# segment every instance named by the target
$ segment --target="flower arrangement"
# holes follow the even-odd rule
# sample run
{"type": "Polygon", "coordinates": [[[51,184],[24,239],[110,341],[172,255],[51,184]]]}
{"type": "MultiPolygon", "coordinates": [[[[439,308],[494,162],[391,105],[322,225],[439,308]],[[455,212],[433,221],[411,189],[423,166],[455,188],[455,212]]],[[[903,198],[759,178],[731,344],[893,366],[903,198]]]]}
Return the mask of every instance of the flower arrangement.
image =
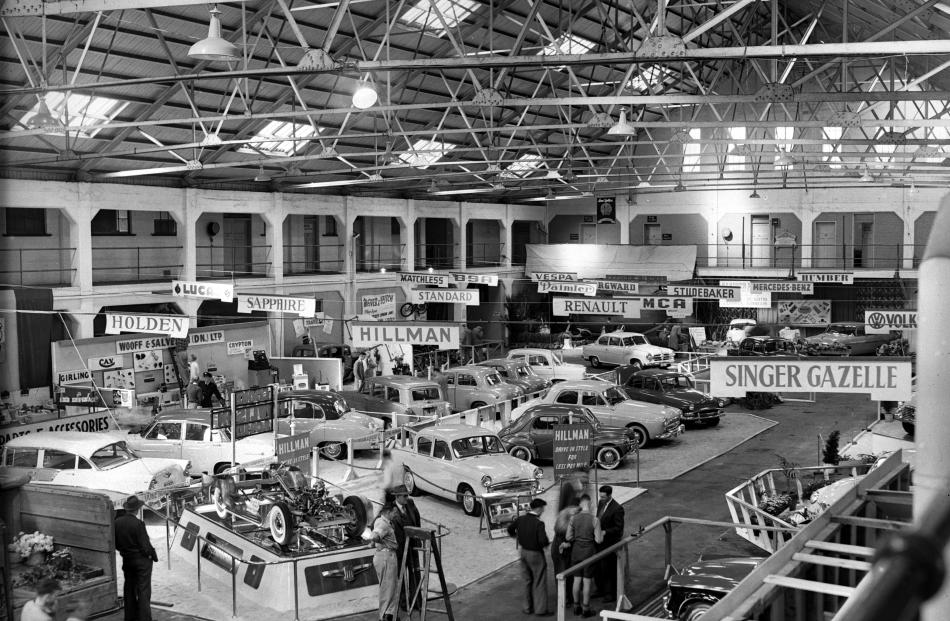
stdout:
{"type": "Polygon", "coordinates": [[[53,543],[53,537],[37,531],[33,533],[28,533],[20,532],[8,547],[10,551],[25,559],[35,552],[52,552],[54,548],[53,543]]]}

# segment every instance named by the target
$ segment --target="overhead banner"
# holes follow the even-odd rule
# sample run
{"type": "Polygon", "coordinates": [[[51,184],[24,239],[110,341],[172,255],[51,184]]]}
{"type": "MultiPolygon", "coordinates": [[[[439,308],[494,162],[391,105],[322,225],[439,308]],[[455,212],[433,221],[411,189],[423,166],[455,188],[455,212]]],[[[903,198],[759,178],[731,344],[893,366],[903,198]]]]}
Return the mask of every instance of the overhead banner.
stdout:
{"type": "Polygon", "coordinates": [[[910,358],[872,357],[843,359],[839,357],[809,358],[798,360],[745,357],[712,357],[710,361],[710,394],[716,397],[742,397],[748,392],[837,393],[869,394],[872,400],[883,401],[903,401],[912,397],[911,362],[910,358]]]}
{"type": "Polygon", "coordinates": [[[176,297],[181,297],[205,299],[216,299],[225,302],[233,302],[234,288],[232,284],[185,281],[175,280],[172,283],[172,294],[176,297]]]}
{"type": "Polygon", "coordinates": [[[536,282],[543,281],[578,281],[578,276],[576,272],[530,272],[529,276],[531,280],[536,282]]]}
{"type": "Polygon", "coordinates": [[[888,334],[892,330],[916,330],[918,325],[917,310],[898,311],[888,310],[870,310],[865,312],[865,332],[868,334],[888,334]]]}
{"type": "Polygon", "coordinates": [[[592,297],[597,294],[597,287],[596,283],[578,282],[538,281],[538,293],[567,293],[583,295],[592,297]]]}
{"type": "Polygon", "coordinates": [[[853,284],[854,275],[853,272],[803,272],[799,271],[796,275],[797,280],[804,282],[818,283],[853,284]]]}
{"type": "Polygon", "coordinates": [[[604,299],[567,298],[557,297],[552,299],[552,314],[556,316],[565,316],[574,314],[583,315],[617,315],[627,318],[636,319],[640,317],[641,304],[639,298],[630,298],[624,299],[618,298],[604,299]]]}
{"type": "Polygon", "coordinates": [[[57,385],[65,385],[81,383],[91,382],[92,378],[90,370],[72,370],[68,371],[61,371],[57,372],[56,381],[57,385]]]}
{"type": "Polygon", "coordinates": [[[460,328],[456,326],[433,324],[427,322],[421,323],[417,322],[402,324],[396,322],[378,323],[352,322],[352,348],[369,348],[385,343],[397,343],[413,345],[434,345],[443,350],[458,349],[460,342],[460,328]]]}
{"type": "Polygon", "coordinates": [[[831,317],[831,300],[793,300],[777,302],[777,319],[779,324],[806,326],[820,326],[829,324],[831,317]]]}
{"type": "Polygon", "coordinates": [[[604,280],[589,280],[586,282],[591,282],[597,285],[598,291],[605,292],[631,294],[639,293],[639,283],[635,282],[604,280]]]}
{"type": "Polygon", "coordinates": [[[591,465],[593,449],[593,431],[590,425],[585,423],[578,424],[554,425],[553,450],[554,476],[555,482],[562,476],[581,470],[587,471],[591,465]]]}
{"type": "Polygon", "coordinates": [[[450,272],[450,274],[454,283],[481,284],[491,286],[497,286],[499,279],[497,274],[475,274],[450,272]]]}
{"type": "Polygon", "coordinates": [[[659,296],[644,296],[636,298],[629,298],[640,300],[641,310],[649,310],[666,311],[668,316],[676,318],[683,318],[687,317],[693,313],[693,298],[689,297],[659,296]]]}
{"type": "Polygon", "coordinates": [[[720,281],[720,286],[737,286],[742,290],[739,299],[735,300],[719,300],[719,306],[725,308],[771,308],[772,303],[771,292],[766,291],[754,292],[750,281],[720,281]]]}
{"type": "Polygon", "coordinates": [[[759,292],[780,293],[795,293],[805,295],[814,295],[814,282],[784,281],[751,281],[751,289],[753,293],[759,292]]]}
{"type": "Polygon", "coordinates": [[[413,304],[440,303],[463,304],[469,306],[478,306],[480,303],[479,289],[414,289],[409,292],[409,299],[413,304]]]}
{"type": "Polygon", "coordinates": [[[134,353],[159,349],[166,349],[177,346],[175,340],[167,337],[150,337],[144,338],[122,340],[116,341],[116,351],[118,354],[129,353],[134,353]]]}
{"type": "Polygon", "coordinates": [[[390,292],[381,294],[371,295],[363,295],[361,298],[361,314],[367,317],[375,320],[384,321],[394,320],[396,318],[395,293],[390,292]]]}
{"type": "Polygon", "coordinates": [[[399,283],[410,283],[420,285],[426,285],[444,288],[449,286],[449,276],[444,274],[439,274],[423,272],[398,272],[399,283]]]}
{"type": "Polygon", "coordinates": [[[106,334],[120,334],[124,332],[164,334],[176,338],[184,338],[187,334],[189,327],[189,318],[184,316],[162,315],[142,315],[106,313],[106,334]]]}
{"type": "Polygon", "coordinates": [[[597,223],[612,223],[616,221],[616,196],[602,196],[596,198],[597,214],[597,223]]]}
{"type": "Polygon", "coordinates": [[[284,296],[238,293],[238,313],[250,313],[255,311],[287,313],[296,314],[302,317],[314,317],[316,310],[316,298],[301,298],[284,296]]]}
{"type": "Polygon", "coordinates": [[[11,426],[0,429],[0,450],[4,444],[13,438],[37,432],[50,431],[73,432],[95,432],[118,431],[110,412],[103,411],[97,413],[72,416],[35,423],[11,426]]]}
{"type": "Polygon", "coordinates": [[[223,331],[209,331],[207,332],[197,332],[189,334],[189,346],[197,346],[214,344],[224,342],[225,340],[223,331]]]}
{"type": "Polygon", "coordinates": [[[741,287],[724,286],[717,287],[705,286],[677,285],[668,285],[667,290],[668,294],[672,296],[690,297],[699,299],[718,300],[738,300],[741,295],[741,287]]]}
{"type": "Polygon", "coordinates": [[[302,328],[319,327],[323,326],[326,319],[325,312],[316,312],[313,317],[301,319],[301,324],[302,328]]]}

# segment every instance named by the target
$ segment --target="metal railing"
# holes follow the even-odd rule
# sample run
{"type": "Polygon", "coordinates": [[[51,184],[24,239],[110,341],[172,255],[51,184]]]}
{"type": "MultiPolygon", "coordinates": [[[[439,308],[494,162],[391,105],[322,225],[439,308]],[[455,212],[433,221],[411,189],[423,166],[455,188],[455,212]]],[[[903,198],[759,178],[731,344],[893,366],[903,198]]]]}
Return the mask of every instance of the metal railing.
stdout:
{"type": "Polygon", "coordinates": [[[271,247],[267,245],[209,245],[197,245],[197,255],[196,270],[198,279],[267,277],[271,271],[271,247]]]}
{"type": "Polygon", "coordinates": [[[69,247],[58,247],[54,248],[28,248],[0,249],[0,279],[5,284],[23,286],[71,286],[73,281],[75,248],[69,247]]]}
{"type": "Polygon", "coordinates": [[[344,269],[344,258],[345,246],[341,244],[319,244],[315,245],[284,245],[284,275],[332,273],[342,273],[344,269]],[[300,256],[307,257],[300,260],[300,256]]]}
{"type": "Polygon", "coordinates": [[[183,266],[181,263],[169,262],[181,258],[183,246],[136,247],[107,246],[92,248],[92,277],[94,285],[109,283],[162,281],[179,277],[183,266]]]}
{"type": "Polygon", "coordinates": [[[712,257],[697,256],[697,267],[706,267],[805,269],[915,269],[919,264],[925,244],[914,244],[912,257],[904,257],[905,244],[874,244],[862,246],[841,243],[801,245],[794,247],[777,247],[772,244],[732,244],[719,243],[715,266],[710,265],[713,261],[712,257]],[[803,252],[807,248],[811,255],[806,258],[803,252]]]}
{"type": "Polygon", "coordinates": [[[416,244],[415,261],[415,269],[425,269],[429,268],[438,269],[454,269],[458,267],[456,262],[458,257],[458,245],[453,243],[439,244],[416,244]]]}
{"type": "Polygon", "coordinates": [[[504,243],[478,243],[472,242],[467,245],[466,267],[495,267],[503,264],[504,254],[504,243]]]}
{"type": "Polygon", "coordinates": [[[397,271],[401,269],[405,248],[405,244],[362,244],[357,246],[356,251],[357,258],[356,267],[356,272],[370,272],[379,271],[383,269],[397,271]]]}

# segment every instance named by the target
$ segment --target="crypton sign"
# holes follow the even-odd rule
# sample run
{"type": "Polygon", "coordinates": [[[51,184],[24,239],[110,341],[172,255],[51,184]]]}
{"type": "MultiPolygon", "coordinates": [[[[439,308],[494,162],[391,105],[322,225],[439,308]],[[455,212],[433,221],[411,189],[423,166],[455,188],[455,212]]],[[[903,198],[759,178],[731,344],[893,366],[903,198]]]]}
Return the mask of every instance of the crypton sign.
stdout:
{"type": "Polygon", "coordinates": [[[911,362],[909,358],[880,358],[876,357],[843,359],[834,357],[800,360],[749,358],[710,358],[710,394],[717,397],[743,397],[748,392],[783,392],[804,393],[809,392],[870,394],[872,400],[901,401],[911,399],[911,362]]]}
{"type": "Polygon", "coordinates": [[[592,459],[592,450],[593,438],[591,426],[585,423],[554,426],[553,450],[554,474],[555,481],[561,476],[567,475],[578,470],[587,470],[590,466],[592,459]]]}
{"type": "Polygon", "coordinates": [[[123,332],[163,334],[177,338],[184,338],[187,334],[189,326],[189,319],[183,316],[161,315],[139,315],[106,313],[106,334],[119,334],[123,332]]]}
{"type": "Polygon", "coordinates": [[[479,289],[414,289],[410,290],[409,301],[414,304],[439,303],[445,303],[462,304],[470,306],[478,306],[480,302],[479,289]]]}
{"type": "Polygon", "coordinates": [[[865,312],[865,332],[868,334],[887,334],[892,330],[916,330],[918,322],[916,310],[901,311],[881,310],[870,310],[865,312]]]}
{"type": "Polygon", "coordinates": [[[640,318],[641,300],[637,298],[618,299],[620,298],[607,299],[560,298],[552,299],[552,314],[558,316],[565,316],[573,314],[588,315],[619,315],[625,318],[640,318]]]}

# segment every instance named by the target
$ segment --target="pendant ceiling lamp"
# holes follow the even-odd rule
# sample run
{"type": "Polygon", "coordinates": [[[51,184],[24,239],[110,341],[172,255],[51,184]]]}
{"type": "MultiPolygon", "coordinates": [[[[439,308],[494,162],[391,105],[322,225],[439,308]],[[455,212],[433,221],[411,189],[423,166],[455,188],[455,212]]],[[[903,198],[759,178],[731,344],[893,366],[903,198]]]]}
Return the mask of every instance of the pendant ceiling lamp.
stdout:
{"type": "Polygon", "coordinates": [[[214,5],[210,11],[210,19],[208,37],[192,45],[188,52],[188,56],[195,59],[211,61],[235,61],[240,60],[241,56],[239,49],[221,36],[221,26],[219,18],[220,11],[214,5]]]}
{"type": "Polygon", "coordinates": [[[62,128],[62,123],[52,115],[46,103],[45,97],[41,97],[38,105],[37,112],[25,123],[29,129],[45,129],[62,128]]]}
{"type": "Polygon", "coordinates": [[[607,134],[612,135],[632,136],[637,134],[637,128],[628,122],[625,108],[621,108],[619,115],[619,120],[607,130],[607,134]]]}
{"type": "Polygon", "coordinates": [[[353,94],[352,99],[353,106],[359,109],[367,109],[373,106],[378,101],[378,93],[369,82],[361,81],[360,84],[353,94]]]}

